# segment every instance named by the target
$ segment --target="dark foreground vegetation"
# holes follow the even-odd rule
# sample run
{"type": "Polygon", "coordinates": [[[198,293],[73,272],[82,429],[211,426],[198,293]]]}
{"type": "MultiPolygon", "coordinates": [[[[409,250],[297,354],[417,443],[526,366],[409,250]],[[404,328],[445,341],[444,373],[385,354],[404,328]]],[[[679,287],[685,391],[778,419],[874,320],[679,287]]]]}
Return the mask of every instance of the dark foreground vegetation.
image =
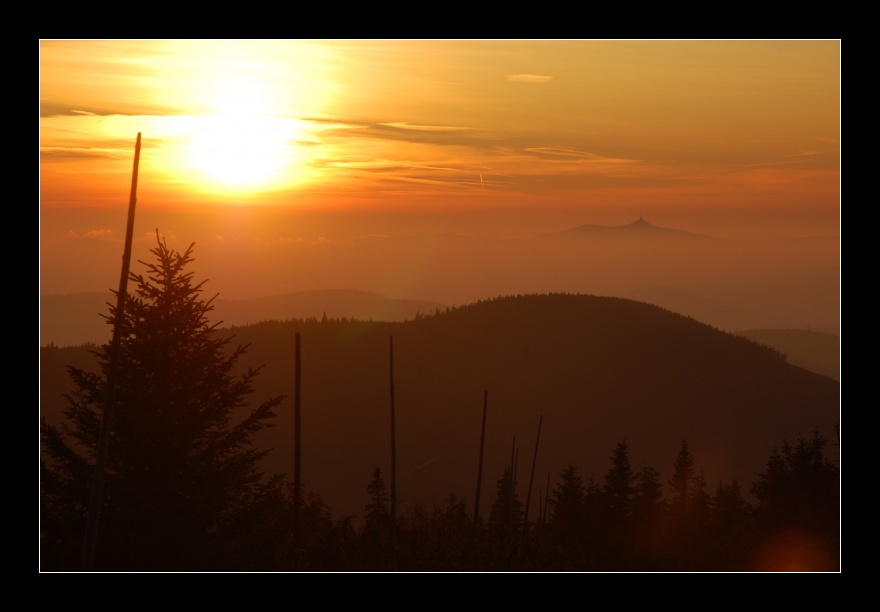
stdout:
{"type": "MultiPolygon", "coordinates": [[[[839,470],[832,443],[817,431],[769,450],[764,469],[743,487],[736,478],[710,485],[692,451],[694,440],[682,440],[666,471],[632,465],[628,439],[617,440],[605,467],[568,464],[545,483],[537,483],[514,455],[502,473],[485,474],[486,490],[495,487],[476,519],[461,491],[443,493],[445,503],[396,505],[381,468],[363,471],[363,514],[338,516],[317,491],[302,487],[298,496],[289,477],[264,472],[266,451],[254,443],[257,436],[274,424],[276,410],[286,398],[275,394],[252,407],[249,401],[259,369],[241,368],[246,347],[232,347],[207,320],[212,301],[201,299],[202,288],[186,269],[192,254],[171,251],[160,241],[145,275],[131,275],[135,287],[125,303],[119,373],[93,570],[111,571],[840,571],[839,470]]],[[[77,571],[83,568],[86,526],[111,355],[107,344],[96,349],[99,372],[71,366],[69,372],[75,390],[68,395],[62,421],[41,423],[40,571],[77,571]]]]}

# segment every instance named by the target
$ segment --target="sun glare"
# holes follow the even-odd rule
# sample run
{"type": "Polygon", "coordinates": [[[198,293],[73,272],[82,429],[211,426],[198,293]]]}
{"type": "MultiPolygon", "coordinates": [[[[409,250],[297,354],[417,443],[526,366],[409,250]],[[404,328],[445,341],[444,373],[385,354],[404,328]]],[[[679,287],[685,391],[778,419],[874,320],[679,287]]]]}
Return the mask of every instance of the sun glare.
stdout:
{"type": "Polygon", "coordinates": [[[293,135],[290,127],[283,119],[253,116],[219,115],[193,119],[196,128],[191,135],[186,156],[191,167],[195,170],[206,187],[220,187],[236,189],[267,188],[282,180],[285,169],[293,173],[290,140],[293,135]]]}
{"type": "Polygon", "coordinates": [[[323,89],[316,84],[311,88],[305,81],[310,75],[309,71],[281,67],[271,60],[262,45],[255,42],[245,42],[226,48],[211,46],[211,55],[195,54],[176,78],[178,92],[187,99],[186,107],[195,112],[181,117],[174,130],[174,140],[179,144],[166,171],[176,179],[202,192],[229,192],[270,191],[303,183],[309,179],[307,147],[302,143],[313,140],[306,132],[308,126],[296,115],[316,112],[321,104],[317,97],[323,89]]]}

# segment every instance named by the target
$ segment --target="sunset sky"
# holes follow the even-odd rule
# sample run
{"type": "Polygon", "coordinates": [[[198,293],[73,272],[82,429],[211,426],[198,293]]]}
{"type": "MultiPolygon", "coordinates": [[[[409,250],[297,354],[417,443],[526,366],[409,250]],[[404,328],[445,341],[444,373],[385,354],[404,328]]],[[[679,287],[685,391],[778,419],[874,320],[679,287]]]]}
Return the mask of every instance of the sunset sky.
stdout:
{"type": "Polygon", "coordinates": [[[236,240],[255,245],[271,242],[328,240],[371,233],[461,232],[500,235],[556,230],[587,223],[619,225],[643,216],[656,224],[718,235],[840,235],[840,40],[675,41],[513,40],[258,40],[42,40],[39,44],[41,293],[87,291],[114,287],[113,275],[97,277],[86,241],[112,243],[112,267],[119,264],[137,132],[142,133],[136,236],[149,248],[157,230],[182,242],[236,240]]]}

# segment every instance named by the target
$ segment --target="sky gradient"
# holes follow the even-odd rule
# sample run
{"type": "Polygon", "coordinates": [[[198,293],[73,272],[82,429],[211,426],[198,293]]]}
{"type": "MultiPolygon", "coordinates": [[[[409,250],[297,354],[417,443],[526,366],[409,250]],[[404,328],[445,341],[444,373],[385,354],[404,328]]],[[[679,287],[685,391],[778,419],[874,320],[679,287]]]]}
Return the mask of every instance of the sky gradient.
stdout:
{"type": "Polygon", "coordinates": [[[350,238],[367,234],[452,232],[504,236],[559,230],[586,223],[620,225],[642,216],[657,224],[721,236],[840,235],[840,40],[675,41],[513,40],[156,41],[44,40],[40,42],[40,171],[41,293],[54,293],[112,287],[113,280],[81,273],[95,247],[83,243],[103,241],[121,253],[136,134],[142,133],[136,234],[144,252],[154,244],[156,231],[183,244],[239,241],[253,246],[350,238]]]}

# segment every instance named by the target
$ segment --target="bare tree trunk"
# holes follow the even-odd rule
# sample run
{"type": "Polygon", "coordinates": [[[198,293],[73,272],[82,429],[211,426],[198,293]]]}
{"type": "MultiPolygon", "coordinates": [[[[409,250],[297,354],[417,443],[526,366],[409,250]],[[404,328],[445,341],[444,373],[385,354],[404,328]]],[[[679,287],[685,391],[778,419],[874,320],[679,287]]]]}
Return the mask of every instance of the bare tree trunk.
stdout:
{"type": "Polygon", "coordinates": [[[536,463],[539,443],[543,417],[541,414],[539,421],[538,433],[537,433],[532,466],[524,514],[524,530],[528,530],[528,520],[530,500],[533,484],[536,463]]]}
{"type": "Polygon", "coordinates": [[[301,406],[300,402],[301,390],[300,332],[296,332],[295,337],[295,379],[294,402],[295,419],[294,462],[294,506],[293,519],[294,523],[293,540],[295,569],[301,569],[300,520],[300,510],[302,501],[301,490],[301,406]]]}
{"type": "Polygon", "coordinates": [[[129,273],[135,214],[139,159],[141,146],[141,133],[138,132],[136,140],[124,250],[111,345],[110,365],[108,370],[102,419],[96,455],[96,462],[89,502],[85,542],[82,558],[82,569],[89,572],[93,569],[97,544],[98,528],[103,495],[106,465],[116,392],[116,382],[119,366],[119,353],[122,329],[124,322],[124,308],[127,292],[127,284],[129,273]]]}
{"type": "Polygon", "coordinates": [[[476,532],[478,526],[482,476],[485,438],[488,392],[484,389],[484,398],[480,444],[480,449],[478,465],[477,485],[476,490],[474,508],[474,531],[476,532]]]}
{"type": "Polygon", "coordinates": [[[543,516],[545,524],[548,519],[548,510],[550,495],[550,472],[548,471],[547,483],[546,488],[546,495],[544,503],[543,516]]]}
{"type": "Polygon", "coordinates": [[[530,499],[533,486],[534,477],[537,457],[540,437],[542,426],[543,415],[541,415],[539,421],[538,433],[537,433],[531,473],[524,514],[524,520],[527,524],[530,504],[530,499]]]}
{"type": "Polygon", "coordinates": [[[512,442],[510,470],[510,486],[508,494],[508,508],[507,531],[508,538],[512,538],[513,512],[513,504],[515,497],[514,493],[516,478],[516,452],[515,435],[512,442]]]}
{"type": "Polygon", "coordinates": [[[521,535],[521,548],[527,537],[529,525],[528,520],[531,494],[533,486],[534,476],[539,442],[543,417],[542,414],[539,420],[538,434],[537,433],[529,484],[525,506],[523,520],[521,535]]]}
{"type": "Polygon", "coordinates": [[[389,337],[390,357],[390,385],[391,417],[391,473],[390,496],[391,539],[393,548],[396,539],[397,523],[397,495],[396,472],[396,436],[395,413],[394,363],[393,336],[389,337]]]}

